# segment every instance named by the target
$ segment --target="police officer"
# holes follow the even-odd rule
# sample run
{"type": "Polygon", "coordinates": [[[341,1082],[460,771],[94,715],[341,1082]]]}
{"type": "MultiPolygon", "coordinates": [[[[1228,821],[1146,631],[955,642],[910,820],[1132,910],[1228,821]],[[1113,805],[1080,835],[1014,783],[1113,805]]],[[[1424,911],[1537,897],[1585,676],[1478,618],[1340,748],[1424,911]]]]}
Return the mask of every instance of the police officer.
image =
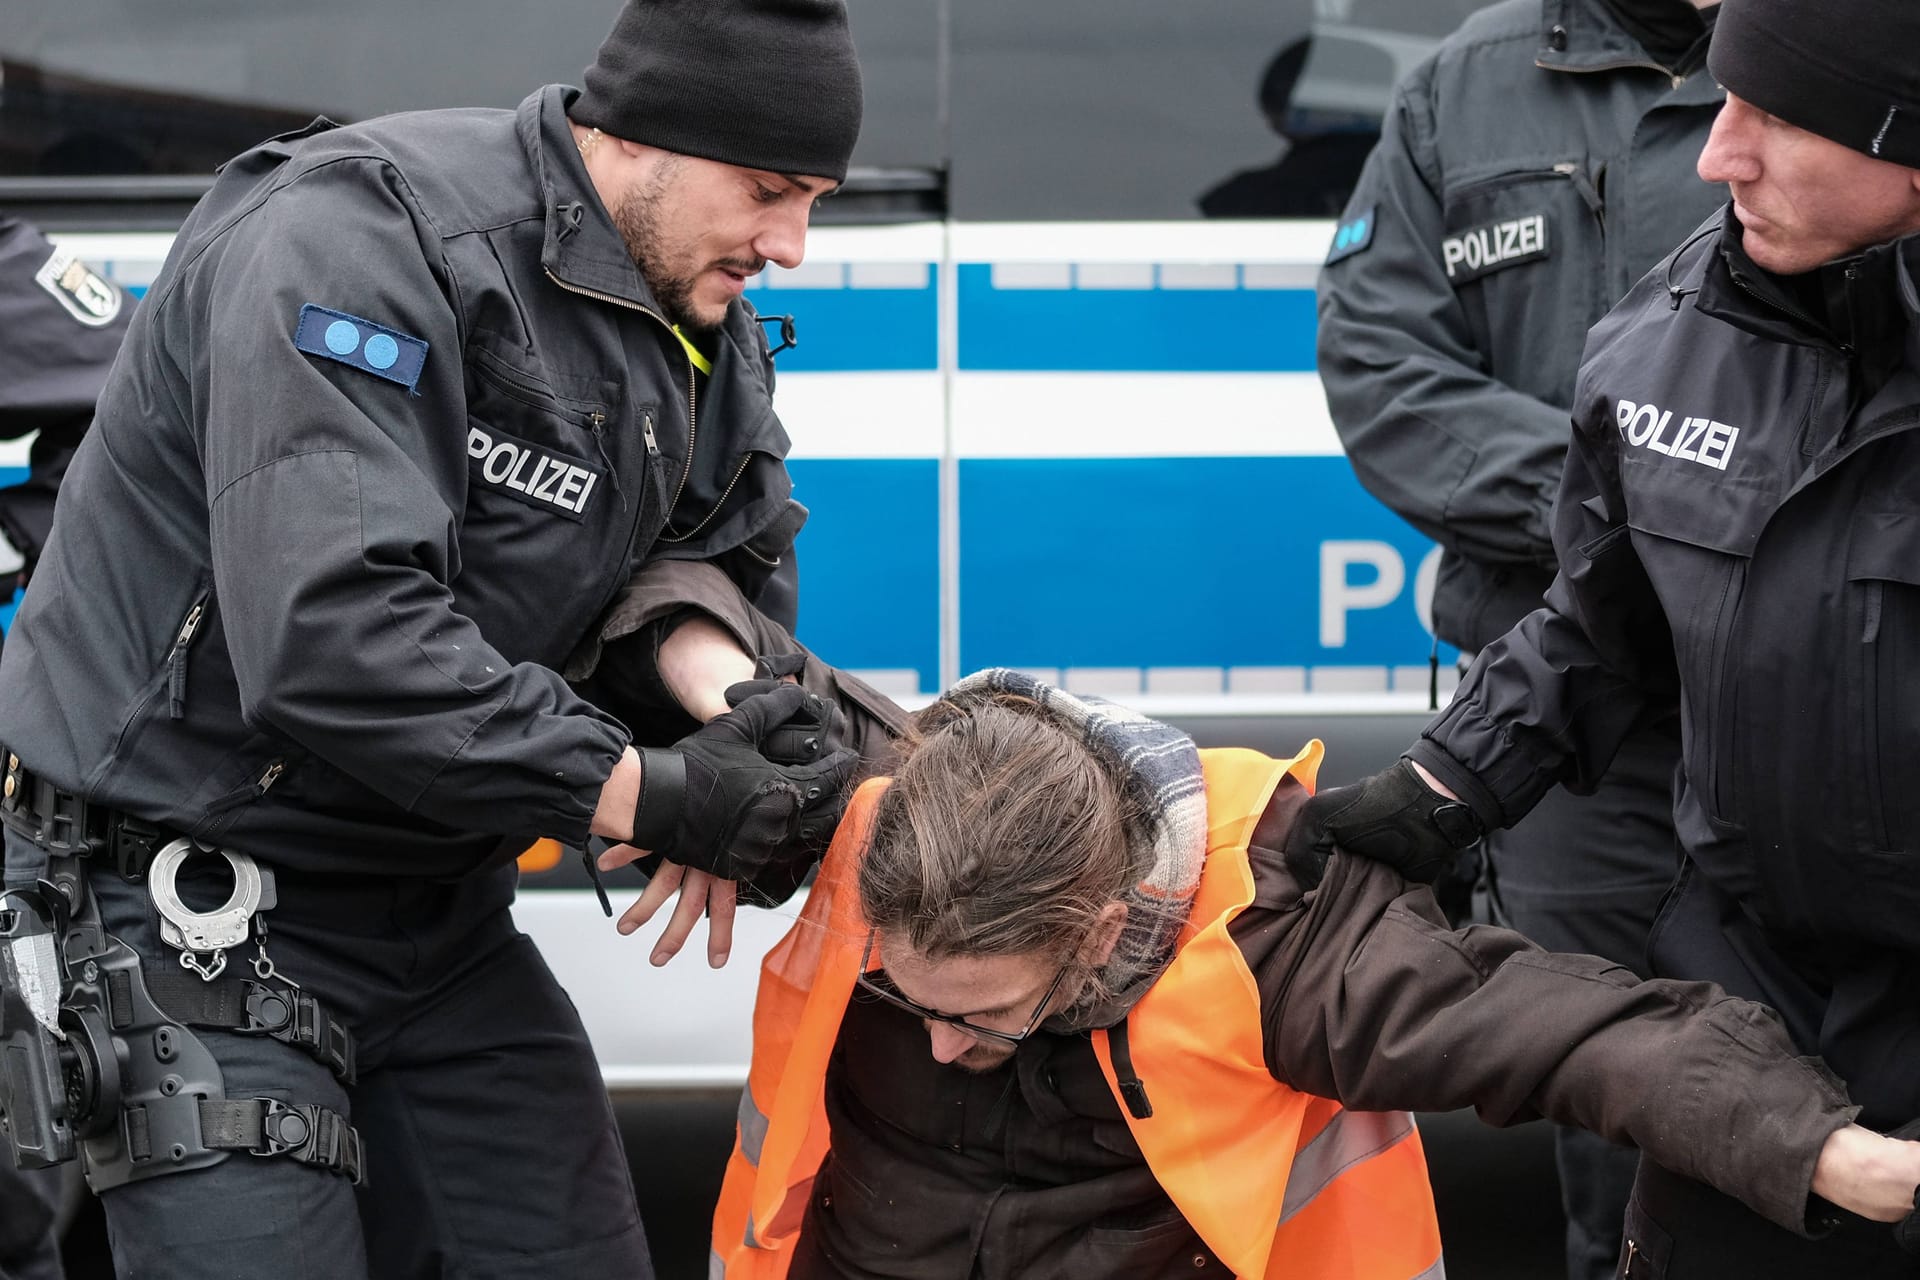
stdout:
{"type": "Polygon", "coordinates": [[[798,264],[813,203],[843,180],[862,114],[858,68],[840,0],[630,0],[578,89],[548,85],[512,111],[450,110],[307,128],[238,156],[187,220],[132,325],[0,669],[10,928],[64,936],[51,1118],[31,1138],[42,1157],[77,1135],[124,1275],[647,1275],[650,1269],[625,1160],[580,1018],[509,915],[515,853],[535,837],[629,839],[680,866],[682,916],[710,912],[709,956],[724,956],[733,886],[809,849],[831,826],[851,760],[804,689],[764,688],[729,710],[725,687],[755,664],[689,597],[647,656],[703,726],[669,747],[580,696],[558,674],[632,576],[663,559],[712,564],[728,590],[792,627],[794,536],[806,512],[791,500],[767,341],[741,290],[767,263],[798,264]],[[761,746],[794,723],[818,727],[802,762],[772,763],[761,746]]]}
{"type": "MultiPolygon", "coordinates": [[[[0,334],[0,438],[17,439],[35,432],[26,479],[0,489],[0,585],[30,575],[51,526],[54,497],[72,454],[92,419],[94,404],[133,312],[126,295],[71,252],[49,242],[37,228],[17,218],[0,216],[0,334]]],[[[62,1273],[55,1230],[60,1183],[58,1174],[15,1170],[10,1154],[0,1151],[0,1280],[56,1280],[62,1273]]]]}
{"type": "Polygon", "coordinates": [[[92,419],[94,404],[131,319],[132,307],[125,293],[67,249],[59,248],[26,221],[0,214],[0,329],[8,338],[0,347],[0,438],[18,439],[32,434],[28,474],[21,482],[0,488],[0,574],[30,575],[50,532],[54,499],[74,452],[92,419]]]}
{"type": "MultiPolygon", "coordinates": [[[[1723,95],[1703,66],[1716,7],[1682,0],[1509,0],[1475,14],[1397,88],[1382,137],[1353,192],[1319,285],[1319,364],[1335,424],[1362,483],[1443,547],[1432,609],[1434,631],[1468,658],[1539,605],[1553,572],[1548,513],[1566,446],[1574,382],[1586,329],[1724,199],[1724,188],[1700,182],[1693,169],[1723,95]]],[[[1495,916],[1550,949],[1600,954],[1645,976],[1644,940],[1673,867],[1671,780],[1679,752],[1678,726],[1668,717],[1638,726],[1590,795],[1555,794],[1513,830],[1492,832],[1484,848],[1495,916]]],[[[1636,1160],[1634,1152],[1564,1125],[1556,1133],[1570,1280],[1610,1275],[1636,1160]]]]}
{"type": "MultiPolygon", "coordinates": [[[[1551,524],[1559,572],[1545,606],[1483,651],[1450,706],[1394,770],[1313,802],[1319,830],[1300,839],[1295,856],[1312,859],[1331,842],[1410,866],[1435,863],[1476,829],[1514,823],[1561,781],[1590,787],[1640,725],[1679,710],[1685,748],[1674,812],[1683,863],[1649,942],[1650,963],[1663,975],[1709,979],[1778,1008],[1803,1051],[1820,1053],[1845,1081],[1867,1125],[1893,1129],[1920,1118],[1920,1000],[1920,813],[1909,765],[1920,742],[1920,645],[1920,134],[1920,10],[1902,0],[1851,0],[1813,7],[1781,0],[1724,0],[1709,65],[1729,95],[1698,165],[1702,179],[1729,183],[1733,201],[1652,271],[1593,332],[1572,402],[1575,429],[1551,524]]],[[[1887,1234],[1836,1213],[1817,1224],[1828,1238],[1809,1245],[1643,1160],[1627,1224],[1626,1274],[1683,1276],[1913,1275],[1887,1234]]]]}

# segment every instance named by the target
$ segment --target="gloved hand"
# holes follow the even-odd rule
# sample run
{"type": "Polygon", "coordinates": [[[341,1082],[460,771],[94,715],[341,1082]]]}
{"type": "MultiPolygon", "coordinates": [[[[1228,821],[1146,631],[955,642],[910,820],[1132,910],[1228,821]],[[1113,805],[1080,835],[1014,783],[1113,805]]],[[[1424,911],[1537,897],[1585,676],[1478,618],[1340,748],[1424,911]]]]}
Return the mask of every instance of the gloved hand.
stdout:
{"type": "Polygon", "coordinates": [[[1453,862],[1456,851],[1483,837],[1486,830],[1467,805],[1437,793],[1424,782],[1408,760],[1402,759],[1386,770],[1353,785],[1323,790],[1308,800],[1287,838],[1283,856],[1291,873],[1306,888],[1317,886],[1334,847],[1389,865],[1409,880],[1430,884],[1453,862]]]}
{"type": "Polygon", "coordinates": [[[641,750],[643,777],[630,843],[725,880],[751,879],[776,862],[808,855],[822,825],[836,821],[858,757],[849,749],[828,750],[807,764],[776,764],[763,755],[762,744],[779,728],[804,715],[826,721],[824,701],[796,685],[782,683],[764,692],[753,693],[670,748],[641,750]]]}
{"type": "MultiPolygon", "coordinates": [[[[773,764],[799,765],[810,763],[846,745],[846,718],[834,702],[817,696],[787,720],[776,726],[761,745],[761,754],[773,764]]],[[[777,689],[803,673],[806,659],[804,654],[761,656],[755,661],[755,679],[729,685],[724,695],[729,707],[737,706],[748,697],[777,689]]]]}

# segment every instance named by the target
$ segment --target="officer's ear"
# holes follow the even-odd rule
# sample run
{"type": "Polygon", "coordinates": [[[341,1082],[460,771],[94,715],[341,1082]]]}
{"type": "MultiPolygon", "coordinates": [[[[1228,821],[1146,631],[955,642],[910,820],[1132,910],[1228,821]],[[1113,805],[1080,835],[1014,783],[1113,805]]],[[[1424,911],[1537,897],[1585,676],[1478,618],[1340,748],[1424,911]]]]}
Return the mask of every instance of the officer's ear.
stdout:
{"type": "Polygon", "coordinates": [[[1128,907],[1124,902],[1114,901],[1102,908],[1083,946],[1079,959],[1088,968],[1097,969],[1106,963],[1118,941],[1128,914],[1128,907]]]}

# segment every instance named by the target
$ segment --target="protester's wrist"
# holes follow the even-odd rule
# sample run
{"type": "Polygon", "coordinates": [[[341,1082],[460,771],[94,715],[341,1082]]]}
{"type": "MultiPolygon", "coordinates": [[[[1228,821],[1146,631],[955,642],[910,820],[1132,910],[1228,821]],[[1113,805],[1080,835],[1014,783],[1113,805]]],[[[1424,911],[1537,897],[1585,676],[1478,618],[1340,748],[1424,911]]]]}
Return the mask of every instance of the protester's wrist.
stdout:
{"type": "Polygon", "coordinates": [[[1858,1125],[1848,1125],[1829,1135],[1816,1160],[1810,1189],[1817,1196],[1863,1217],[1882,1222],[1897,1222],[1913,1211],[1916,1186],[1920,1184],[1920,1145],[1888,1138],[1858,1125]]]}

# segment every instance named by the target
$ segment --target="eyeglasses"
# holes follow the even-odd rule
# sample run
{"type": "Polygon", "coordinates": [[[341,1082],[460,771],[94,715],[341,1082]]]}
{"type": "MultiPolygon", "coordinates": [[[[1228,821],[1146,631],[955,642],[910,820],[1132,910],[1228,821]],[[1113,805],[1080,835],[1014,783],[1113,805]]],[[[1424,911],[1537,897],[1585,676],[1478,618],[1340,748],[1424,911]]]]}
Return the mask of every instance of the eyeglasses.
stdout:
{"type": "Polygon", "coordinates": [[[1063,964],[1022,1029],[1015,1033],[981,1026],[962,1017],[940,1013],[917,1003],[900,993],[883,971],[869,973],[868,969],[877,934],[870,929],[856,979],[857,985],[871,994],[922,1019],[947,1025],[976,1038],[1017,1045],[1034,1032],[1073,965],[1072,958],[1063,964]]]}

